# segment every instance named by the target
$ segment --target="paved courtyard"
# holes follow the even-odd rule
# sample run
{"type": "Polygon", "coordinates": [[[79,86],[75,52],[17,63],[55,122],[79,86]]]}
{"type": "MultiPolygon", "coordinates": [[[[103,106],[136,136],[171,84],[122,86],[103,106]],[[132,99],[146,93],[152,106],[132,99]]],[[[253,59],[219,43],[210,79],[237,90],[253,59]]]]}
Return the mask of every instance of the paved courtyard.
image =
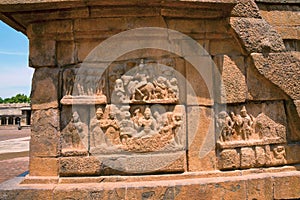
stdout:
{"type": "Polygon", "coordinates": [[[0,169],[1,173],[0,178],[0,183],[1,183],[12,178],[20,175],[24,175],[28,171],[29,157],[28,158],[29,151],[30,129],[23,129],[21,130],[0,130],[0,169]]]}

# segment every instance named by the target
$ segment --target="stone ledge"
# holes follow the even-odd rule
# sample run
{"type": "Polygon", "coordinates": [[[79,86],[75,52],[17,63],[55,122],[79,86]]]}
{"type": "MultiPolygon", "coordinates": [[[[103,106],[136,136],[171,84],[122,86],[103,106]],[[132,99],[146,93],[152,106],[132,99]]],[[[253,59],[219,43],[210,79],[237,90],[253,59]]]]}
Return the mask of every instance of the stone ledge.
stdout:
{"type": "MultiPolygon", "coordinates": [[[[300,172],[295,169],[292,171],[284,171],[285,168],[281,168],[281,172],[274,170],[270,172],[261,173],[257,174],[251,173],[241,175],[235,172],[234,176],[211,176],[199,178],[196,173],[177,175],[160,175],[137,177],[129,177],[133,180],[128,182],[122,177],[115,177],[114,182],[106,182],[102,180],[95,182],[70,183],[66,182],[64,184],[52,182],[52,184],[19,184],[24,179],[19,177],[6,182],[0,185],[0,198],[5,199],[38,199],[43,197],[45,199],[64,199],[68,198],[85,199],[120,199],[130,199],[134,198],[139,199],[148,194],[155,199],[161,198],[180,199],[184,198],[197,199],[201,196],[205,196],[209,199],[221,195],[226,199],[239,198],[245,199],[250,196],[257,199],[271,199],[276,198],[283,199],[300,197],[300,187],[298,183],[300,182],[300,172]],[[284,184],[284,188],[280,186],[284,184]],[[287,190],[283,189],[290,188],[287,190]]],[[[215,174],[226,174],[226,172],[218,172],[215,174]]],[[[86,177],[87,181],[93,178],[86,177]]],[[[47,177],[48,180],[52,178],[47,177]]]]}

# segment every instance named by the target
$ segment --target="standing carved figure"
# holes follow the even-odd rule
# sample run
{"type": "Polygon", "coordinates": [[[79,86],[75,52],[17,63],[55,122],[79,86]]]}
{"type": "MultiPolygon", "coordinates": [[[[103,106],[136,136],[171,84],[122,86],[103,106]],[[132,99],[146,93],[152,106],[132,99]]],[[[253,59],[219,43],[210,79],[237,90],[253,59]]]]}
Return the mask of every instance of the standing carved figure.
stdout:
{"type": "Polygon", "coordinates": [[[181,118],[183,118],[181,113],[174,113],[173,120],[173,131],[175,143],[176,144],[180,146],[182,145],[182,141],[181,132],[180,130],[183,123],[183,119],[181,118]]]}
{"type": "Polygon", "coordinates": [[[233,135],[233,131],[232,126],[233,128],[233,122],[229,115],[224,111],[222,111],[218,114],[217,123],[217,127],[219,131],[219,140],[222,142],[229,141],[231,140],[233,135]]]}
{"type": "Polygon", "coordinates": [[[90,131],[91,129],[91,146],[94,147],[100,146],[103,145],[108,145],[107,140],[103,131],[101,127],[103,126],[104,122],[103,116],[103,112],[101,108],[98,108],[96,111],[95,117],[91,120],[90,131]]]}
{"type": "Polygon", "coordinates": [[[86,144],[87,140],[87,136],[85,135],[89,132],[88,131],[87,125],[82,122],[81,121],[78,113],[75,111],[72,116],[72,119],[64,129],[62,132],[63,132],[63,137],[65,142],[69,148],[80,149],[84,148],[84,144],[86,144]]]}

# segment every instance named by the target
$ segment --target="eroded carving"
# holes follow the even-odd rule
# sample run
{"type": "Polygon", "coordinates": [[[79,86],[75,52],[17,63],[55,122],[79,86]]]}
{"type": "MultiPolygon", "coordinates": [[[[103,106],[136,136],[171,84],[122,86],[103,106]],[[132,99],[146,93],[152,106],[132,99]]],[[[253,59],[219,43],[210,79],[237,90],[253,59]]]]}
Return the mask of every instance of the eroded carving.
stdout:
{"type": "Polygon", "coordinates": [[[256,118],[247,112],[247,111],[244,105],[239,114],[232,113],[231,111],[230,115],[224,111],[220,112],[217,117],[217,129],[219,136],[218,141],[218,145],[221,149],[226,148],[233,148],[237,147],[250,146],[270,144],[275,144],[282,143],[286,141],[286,129],[284,125],[277,123],[263,113],[259,114],[256,118]]]}
{"type": "MultiPolygon", "coordinates": [[[[98,121],[96,121],[94,116],[91,122],[92,126],[92,130],[97,130],[101,133],[100,128],[108,140],[105,144],[110,144],[115,147],[108,150],[111,151],[118,151],[124,150],[128,151],[141,152],[157,151],[165,148],[174,149],[182,149],[184,145],[183,136],[184,132],[183,127],[183,122],[184,112],[182,106],[176,105],[172,111],[161,113],[155,110],[156,118],[152,116],[151,106],[137,106],[133,109],[133,115],[130,114],[130,106],[124,106],[118,107],[114,105],[108,105],[105,110],[107,117],[105,118],[98,116],[98,121]],[[97,128],[94,124],[99,126],[97,128]],[[161,126],[157,125],[161,123],[161,126]]],[[[105,148],[94,148],[94,151],[105,151],[105,148]]],[[[101,147],[101,144],[96,144],[97,139],[92,140],[95,141],[94,147],[101,147]]],[[[99,110],[101,116],[105,116],[100,111],[99,110]]],[[[94,134],[93,137],[100,134],[94,134]]]]}
{"type": "Polygon", "coordinates": [[[73,112],[72,117],[70,121],[67,125],[62,131],[63,143],[63,154],[68,154],[68,152],[79,151],[86,152],[86,147],[88,143],[88,126],[80,120],[80,117],[77,111],[73,112]]]}
{"type": "MultiPolygon", "coordinates": [[[[168,69],[163,70],[164,73],[159,75],[158,72],[155,72],[151,64],[145,64],[143,58],[140,63],[137,67],[123,75],[123,73],[118,73],[116,79],[116,74],[112,73],[109,80],[116,80],[113,82],[115,86],[113,87],[112,102],[115,103],[174,103],[178,102],[179,96],[179,91],[178,82],[176,78],[163,75],[168,71],[168,69]]],[[[117,69],[121,66],[118,66],[117,69]]]]}
{"type": "Polygon", "coordinates": [[[82,105],[91,104],[106,104],[106,97],[103,91],[105,87],[105,82],[103,78],[97,76],[97,69],[92,69],[80,70],[76,68],[74,69],[66,69],[63,74],[63,97],[61,101],[62,105],[69,105],[84,104],[82,105]]]}

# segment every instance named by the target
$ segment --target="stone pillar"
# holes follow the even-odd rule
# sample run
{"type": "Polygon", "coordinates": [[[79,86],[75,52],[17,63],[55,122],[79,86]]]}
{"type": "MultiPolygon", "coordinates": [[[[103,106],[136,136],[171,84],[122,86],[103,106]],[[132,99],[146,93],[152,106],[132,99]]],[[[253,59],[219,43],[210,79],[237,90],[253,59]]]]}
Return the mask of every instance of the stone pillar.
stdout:
{"type": "Polygon", "coordinates": [[[16,125],[15,121],[16,117],[13,117],[13,125],[16,125]]]}
{"type": "Polygon", "coordinates": [[[6,117],[6,125],[9,125],[9,117],[6,117]]]}
{"type": "Polygon", "coordinates": [[[0,127],[2,124],[2,116],[0,116],[0,127]]]}

